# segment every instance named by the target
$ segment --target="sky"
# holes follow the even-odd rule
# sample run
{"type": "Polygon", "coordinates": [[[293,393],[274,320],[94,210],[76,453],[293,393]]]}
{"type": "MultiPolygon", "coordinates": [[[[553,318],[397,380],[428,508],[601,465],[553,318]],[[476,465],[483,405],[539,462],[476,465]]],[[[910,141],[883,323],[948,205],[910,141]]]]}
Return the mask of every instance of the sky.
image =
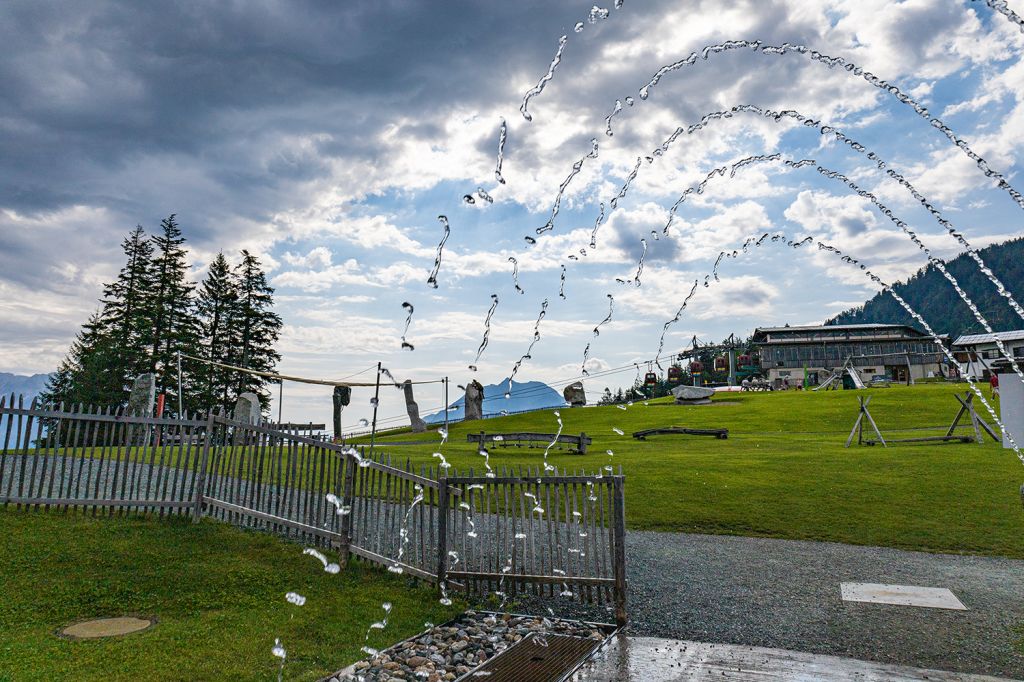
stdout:
{"type": "MultiPolygon", "coordinates": [[[[962,249],[908,191],[860,152],[788,117],[776,120],[744,111],[677,138],[663,154],[653,154],[677,128],[738,105],[794,111],[846,133],[911,182],[977,248],[1023,234],[1021,208],[959,148],[897,97],[840,66],[832,68],[796,51],[778,54],[747,48],[715,53],[666,74],[643,100],[639,91],[660,68],[729,39],[800,45],[856,63],[928,108],[1017,189],[1024,188],[1024,32],[981,0],[612,0],[599,6],[578,2],[399,1],[49,2],[10,0],[0,8],[0,339],[0,372],[52,372],[121,264],[120,239],[137,224],[151,231],[174,212],[188,241],[197,281],[219,250],[235,261],[243,247],[260,255],[284,321],[280,371],[309,378],[371,380],[378,360],[400,380],[435,381],[498,383],[523,358],[515,378],[563,386],[587,371],[627,370],[584,380],[592,400],[605,386],[626,386],[658,351],[661,334],[696,281],[711,273],[721,251],[735,251],[665,334],[665,352],[765,326],[817,323],[870,297],[879,287],[831,253],[769,241],[743,252],[743,241],[768,233],[824,240],[866,264],[886,282],[904,278],[926,264],[927,256],[869,200],[815,171],[815,165],[840,172],[891,210],[938,257],[952,257],[962,249]],[[666,234],[672,205],[712,170],[754,155],[781,155],[713,178],[679,205],[666,234]],[[522,99],[546,74],[564,35],[559,64],[522,115],[522,99]],[[500,184],[495,173],[502,120],[508,126],[500,184]],[[434,287],[428,282],[445,230],[439,215],[450,225],[434,287]],[[497,296],[486,349],[476,361],[493,295],[497,296]],[[551,230],[544,232],[563,182],[583,160],[566,186],[551,230]],[[784,160],[814,159],[810,167],[786,167],[784,160]],[[402,350],[407,301],[414,310],[402,350]]],[[[330,388],[284,384],[284,419],[324,422],[330,413],[330,388]]],[[[381,418],[405,415],[401,393],[386,387],[381,398],[381,418]]],[[[345,422],[369,416],[370,390],[356,388],[345,422]]],[[[416,389],[424,413],[443,404],[439,384],[416,389]]],[[[1024,16],[1023,0],[1009,0],[1008,8],[1024,16]]]]}

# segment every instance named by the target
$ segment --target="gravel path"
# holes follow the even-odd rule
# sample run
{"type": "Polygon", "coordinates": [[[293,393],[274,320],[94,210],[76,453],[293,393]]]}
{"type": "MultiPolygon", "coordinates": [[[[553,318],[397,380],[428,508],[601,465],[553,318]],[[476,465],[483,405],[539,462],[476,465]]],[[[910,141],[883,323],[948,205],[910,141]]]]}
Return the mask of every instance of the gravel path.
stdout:
{"type": "MultiPolygon", "coordinates": [[[[1024,678],[1023,631],[1014,629],[1024,626],[1024,560],[934,554],[830,543],[633,531],[627,537],[630,631],[638,635],[779,648],[926,668],[1024,678]],[[845,602],[840,599],[840,582],[868,582],[950,588],[969,610],[965,611],[845,602]]],[[[609,620],[608,612],[567,604],[525,600],[516,608],[544,614],[550,606],[560,615],[609,620]]]]}

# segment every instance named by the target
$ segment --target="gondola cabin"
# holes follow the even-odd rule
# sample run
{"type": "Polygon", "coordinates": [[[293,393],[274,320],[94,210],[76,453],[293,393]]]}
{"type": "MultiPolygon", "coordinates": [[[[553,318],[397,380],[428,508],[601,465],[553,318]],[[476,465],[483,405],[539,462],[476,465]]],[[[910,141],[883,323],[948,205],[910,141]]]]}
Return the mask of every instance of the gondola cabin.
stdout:
{"type": "Polygon", "coordinates": [[[715,371],[720,372],[724,372],[728,371],[729,367],[728,359],[724,356],[715,357],[714,364],[715,371]]]}
{"type": "Polygon", "coordinates": [[[737,362],[740,367],[748,367],[752,365],[752,357],[747,354],[743,354],[737,357],[737,362]]]}
{"type": "Polygon", "coordinates": [[[678,383],[682,380],[682,369],[679,367],[673,366],[668,369],[667,378],[668,382],[673,384],[678,383]]]}
{"type": "Polygon", "coordinates": [[[655,372],[649,372],[645,374],[644,385],[646,387],[652,387],[657,386],[658,382],[658,378],[655,372]]]}
{"type": "Polygon", "coordinates": [[[703,364],[699,361],[692,361],[689,366],[691,374],[696,375],[700,375],[703,371],[703,364]]]}

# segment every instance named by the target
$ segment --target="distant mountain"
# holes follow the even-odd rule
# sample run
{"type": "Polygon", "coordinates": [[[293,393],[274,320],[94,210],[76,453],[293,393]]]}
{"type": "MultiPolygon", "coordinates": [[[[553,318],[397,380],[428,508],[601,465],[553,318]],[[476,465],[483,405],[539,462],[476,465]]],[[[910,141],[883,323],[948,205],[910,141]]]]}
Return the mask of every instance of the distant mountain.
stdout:
{"type": "MultiPolygon", "coordinates": [[[[32,399],[44,390],[49,374],[21,375],[0,372],[0,395],[5,396],[5,405],[10,403],[12,392],[15,396],[15,406],[18,394],[24,396],[24,402],[26,407],[31,404],[32,399]]],[[[15,444],[22,443],[25,435],[27,424],[23,423],[20,429],[16,426],[18,418],[15,418],[14,426],[10,435],[10,447],[16,447],[15,444]]],[[[2,447],[7,431],[7,415],[0,415],[0,447],[2,447]]]]}
{"type": "Polygon", "coordinates": [[[0,372],[0,395],[5,395],[9,398],[12,392],[16,395],[23,395],[26,403],[43,391],[49,374],[20,375],[0,372]]]}
{"type": "MultiPolygon", "coordinates": [[[[938,334],[948,334],[954,338],[965,333],[981,333],[985,331],[966,305],[955,292],[950,282],[933,266],[929,265],[919,271],[905,282],[894,285],[893,290],[926,320],[938,334]]],[[[956,279],[995,331],[1004,331],[1024,328],[1024,321],[1013,310],[968,254],[962,254],[946,263],[946,268],[956,279]]],[[[1018,302],[1024,305],[1024,237],[980,249],[981,258],[1018,302]]],[[[910,325],[920,329],[921,325],[888,293],[879,293],[861,306],[848,309],[824,324],[892,323],[910,325]]]]}
{"type": "MultiPolygon", "coordinates": [[[[524,382],[512,382],[511,398],[504,398],[510,382],[507,377],[501,382],[484,386],[483,411],[485,417],[499,416],[503,411],[511,413],[539,409],[565,407],[564,397],[550,386],[538,381],[524,382]]],[[[449,405],[449,420],[458,420],[464,418],[464,407],[465,399],[464,395],[449,405]]],[[[444,410],[423,418],[428,424],[444,423],[444,410]]]]}

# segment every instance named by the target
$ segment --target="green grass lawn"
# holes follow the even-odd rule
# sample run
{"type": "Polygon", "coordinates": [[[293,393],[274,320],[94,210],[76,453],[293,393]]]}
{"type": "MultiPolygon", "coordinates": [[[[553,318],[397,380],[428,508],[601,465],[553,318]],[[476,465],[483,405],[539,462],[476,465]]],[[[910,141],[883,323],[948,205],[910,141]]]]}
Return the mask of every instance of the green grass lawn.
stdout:
{"type": "Polygon", "coordinates": [[[187,519],[154,520],[139,518],[93,519],[74,514],[0,511],[0,681],[35,680],[275,680],[279,663],[270,653],[276,636],[288,651],[285,679],[314,680],[358,658],[368,624],[382,617],[381,602],[390,601],[394,606],[387,629],[371,636],[371,645],[379,648],[423,629],[424,621],[443,622],[456,612],[440,606],[431,589],[410,587],[406,579],[354,563],[337,575],[326,574],[314,558],[300,554],[302,547],[265,534],[247,532],[207,520],[195,526],[187,519]],[[72,642],[54,635],[61,626],[83,619],[129,614],[157,617],[156,627],[120,638],[72,642]],[[308,597],[302,608],[286,602],[283,595],[290,590],[308,597]]]}
{"type": "MultiPolygon", "coordinates": [[[[822,540],[926,550],[1024,557],[1024,514],[1019,495],[1024,469],[1012,452],[989,440],[986,444],[935,444],[844,448],[844,443],[857,414],[857,395],[872,395],[871,412],[885,435],[900,429],[942,426],[926,435],[942,434],[960,406],[951,394],[967,390],[965,385],[921,384],[865,391],[742,393],[718,394],[712,406],[676,406],[666,402],[636,403],[624,411],[614,407],[561,409],[565,433],[587,432],[595,441],[584,457],[553,450],[549,458],[558,468],[596,470],[607,463],[621,465],[626,476],[627,523],[633,529],[732,534],[822,540]],[[729,440],[688,436],[655,436],[644,442],[630,438],[633,431],[667,425],[729,428],[729,440]],[[624,437],[613,432],[613,426],[624,430],[624,437]]],[[[465,439],[468,432],[536,431],[553,433],[557,425],[551,410],[454,425],[443,453],[455,468],[482,472],[484,460],[465,439]]],[[[416,436],[406,433],[378,438],[379,450],[415,464],[434,464],[439,436],[433,432],[416,436]],[[388,441],[422,440],[424,445],[388,447],[388,441]]],[[[491,447],[490,466],[540,466],[544,449],[491,447]]],[[[904,432],[902,437],[919,436],[923,432],[904,432]]],[[[991,420],[979,404],[979,413],[991,420]]]]}

